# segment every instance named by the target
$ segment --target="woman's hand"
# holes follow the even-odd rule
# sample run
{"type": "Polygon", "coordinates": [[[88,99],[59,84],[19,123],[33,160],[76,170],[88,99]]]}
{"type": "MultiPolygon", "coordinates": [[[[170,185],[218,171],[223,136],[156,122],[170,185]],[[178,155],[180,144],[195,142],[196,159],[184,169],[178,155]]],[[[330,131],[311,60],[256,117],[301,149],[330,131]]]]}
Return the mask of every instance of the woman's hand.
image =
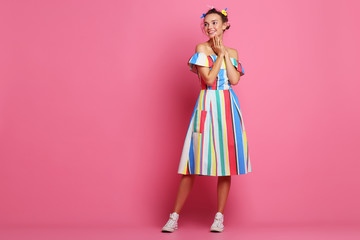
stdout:
{"type": "Polygon", "coordinates": [[[218,56],[222,56],[223,58],[224,54],[225,56],[226,50],[223,44],[221,39],[216,35],[211,39],[213,39],[212,44],[212,46],[211,46],[213,50],[218,56]]]}

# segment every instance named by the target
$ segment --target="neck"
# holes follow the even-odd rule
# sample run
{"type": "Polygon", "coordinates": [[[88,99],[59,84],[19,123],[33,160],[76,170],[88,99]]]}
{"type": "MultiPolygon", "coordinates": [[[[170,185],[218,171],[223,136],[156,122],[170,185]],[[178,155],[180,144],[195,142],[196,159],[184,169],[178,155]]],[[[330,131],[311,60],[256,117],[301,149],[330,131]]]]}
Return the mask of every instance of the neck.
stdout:
{"type": "MultiPolygon", "coordinates": [[[[210,38],[209,39],[207,42],[211,45],[213,45],[213,40],[214,39],[210,38]]],[[[223,36],[221,35],[219,36],[217,37],[219,37],[222,42],[223,40],[223,36]]]]}

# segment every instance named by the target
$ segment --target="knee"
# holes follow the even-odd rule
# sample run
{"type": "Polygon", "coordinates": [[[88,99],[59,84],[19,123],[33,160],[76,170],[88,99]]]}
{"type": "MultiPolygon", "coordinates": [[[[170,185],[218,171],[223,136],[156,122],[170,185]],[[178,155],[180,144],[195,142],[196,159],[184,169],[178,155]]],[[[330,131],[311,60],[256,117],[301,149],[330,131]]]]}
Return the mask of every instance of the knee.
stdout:
{"type": "Polygon", "coordinates": [[[196,176],[197,175],[193,175],[189,174],[190,175],[183,175],[182,177],[183,179],[194,180],[196,176]]]}
{"type": "Polygon", "coordinates": [[[231,181],[231,176],[218,176],[218,180],[221,181],[231,181]]]}

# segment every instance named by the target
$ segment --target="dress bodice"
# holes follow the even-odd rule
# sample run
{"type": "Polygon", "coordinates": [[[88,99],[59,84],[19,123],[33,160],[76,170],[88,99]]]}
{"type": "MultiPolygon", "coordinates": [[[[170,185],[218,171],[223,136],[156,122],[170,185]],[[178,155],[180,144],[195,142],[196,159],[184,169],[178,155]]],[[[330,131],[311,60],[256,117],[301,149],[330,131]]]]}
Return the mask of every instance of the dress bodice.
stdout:
{"type": "MultiPolygon", "coordinates": [[[[205,83],[202,79],[200,74],[199,73],[196,65],[208,67],[211,69],[213,67],[213,63],[217,60],[217,55],[205,55],[207,54],[201,52],[197,52],[191,56],[188,62],[188,66],[190,67],[190,71],[197,74],[199,78],[201,87],[201,89],[216,90],[226,90],[231,88],[231,84],[229,81],[227,74],[225,61],[223,60],[216,80],[213,85],[210,86],[205,83]]],[[[240,76],[245,75],[244,70],[240,62],[234,58],[230,57],[231,62],[234,66],[240,73],[240,76]]]]}

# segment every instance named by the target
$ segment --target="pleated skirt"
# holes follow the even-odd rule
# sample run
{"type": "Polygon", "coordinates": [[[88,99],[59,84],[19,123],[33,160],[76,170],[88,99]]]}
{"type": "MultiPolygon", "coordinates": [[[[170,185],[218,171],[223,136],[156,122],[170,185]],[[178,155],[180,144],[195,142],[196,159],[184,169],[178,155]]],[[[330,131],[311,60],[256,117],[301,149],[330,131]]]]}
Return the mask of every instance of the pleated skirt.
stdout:
{"type": "Polygon", "coordinates": [[[227,90],[216,90],[202,89],[198,97],[190,122],[185,139],[178,169],[178,173],[186,175],[191,174],[197,175],[220,176],[240,175],[251,172],[250,156],[243,118],[241,113],[238,98],[231,88],[227,90]]]}

